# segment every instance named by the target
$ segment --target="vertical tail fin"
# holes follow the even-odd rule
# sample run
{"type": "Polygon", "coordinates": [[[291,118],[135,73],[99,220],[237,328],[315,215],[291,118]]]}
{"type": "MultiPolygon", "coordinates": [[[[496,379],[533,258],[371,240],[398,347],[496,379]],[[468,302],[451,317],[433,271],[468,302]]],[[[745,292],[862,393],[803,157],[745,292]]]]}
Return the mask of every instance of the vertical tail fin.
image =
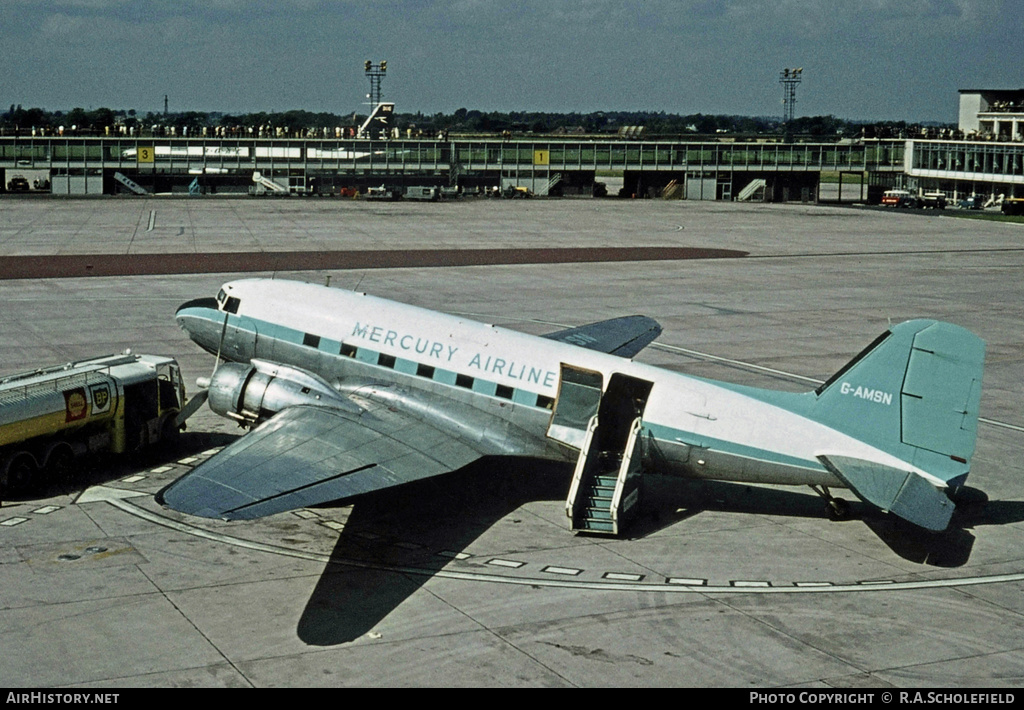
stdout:
{"type": "Polygon", "coordinates": [[[913,320],[894,326],[816,390],[815,418],[917,466],[952,485],[960,485],[967,473],[975,447],[985,349],[984,341],[966,329],[947,323],[930,320],[913,320]]]}
{"type": "Polygon", "coordinates": [[[359,128],[358,135],[363,138],[367,138],[375,140],[388,137],[391,119],[394,111],[395,103],[380,103],[374,109],[370,115],[359,128]]]}

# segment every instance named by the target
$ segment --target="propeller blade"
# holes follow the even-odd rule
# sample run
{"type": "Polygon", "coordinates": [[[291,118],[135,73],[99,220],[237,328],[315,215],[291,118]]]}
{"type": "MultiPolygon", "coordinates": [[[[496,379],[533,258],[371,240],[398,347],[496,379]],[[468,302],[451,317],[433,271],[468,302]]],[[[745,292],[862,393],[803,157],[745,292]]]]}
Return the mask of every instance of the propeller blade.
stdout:
{"type": "Polygon", "coordinates": [[[179,427],[207,401],[209,394],[209,389],[201,389],[190,399],[180,411],[175,421],[175,425],[179,427]]]}

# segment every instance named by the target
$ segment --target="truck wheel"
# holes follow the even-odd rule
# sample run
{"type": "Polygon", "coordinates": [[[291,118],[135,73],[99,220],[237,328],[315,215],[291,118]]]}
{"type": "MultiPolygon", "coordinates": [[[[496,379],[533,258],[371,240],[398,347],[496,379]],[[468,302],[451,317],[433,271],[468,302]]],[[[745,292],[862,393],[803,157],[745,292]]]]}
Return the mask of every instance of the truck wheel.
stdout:
{"type": "Polygon", "coordinates": [[[15,456],[8,466],[6,478],[6,487],[7,491],[16,493],[22,491],[27,488],[37,472],[37,468],[34,460],[30,454],[24,453],[15,456]]]}
{"type": "Polygon", "coordinates": [[[51,451],[46,463],[46,473],[49,480],[60,483],[63,483],[71,479],[73,471],[74,454],[69,447],[62,445],[51,451]]]}
{"type": "Polygon", "coordinates": [[[175,424],[176,415],[171,413],[164,421],[161,428],[160,442],[168,448],[173,448],[177,446],[181,436],[181,429],[175,424]]]}

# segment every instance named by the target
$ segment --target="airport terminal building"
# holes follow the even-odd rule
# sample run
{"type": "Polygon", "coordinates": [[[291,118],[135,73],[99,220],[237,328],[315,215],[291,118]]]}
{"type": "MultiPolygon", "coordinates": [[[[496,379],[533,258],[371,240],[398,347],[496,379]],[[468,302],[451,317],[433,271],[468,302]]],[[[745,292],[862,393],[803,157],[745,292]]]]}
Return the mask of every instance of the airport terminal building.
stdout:
{"type": "Polygon", "coordinates": [[[30,135],[0,136],[1,187],[10,192],[49,192],[55,195],[210,193],[338,195],[386,187],[388,195],[425,187],[421,194],[435,197],[443,190],[481,191],[526,190],[537,195],[600,195],[603,175],[622,175],[622,196],[715,200],[818,201],[822,174],[838,175],[841,183],[857,185],[858,201],[877,202],[884,190],[893,187],[945,193],[952,200],[979,194],[995,204],[1002,196],[1024,196],[1024,90],[961,90],[958,135],[939,138],[848,139],[837,142],[787,142],[774,139],[741,140],[727,137],[701,141],[535,136],[524,138],[394,138],[375,140],[337,137],[113,135],[96,136],[30,135]]]}
{"type": "Polygon", "coordinates": [[[961,90],[958,128],[963,140],[906,140],[904,175],[906,187],[941,191],[953,198],[973,194],[985,196],[996,202],[1002,197],[1024,197],[1024,89],[1011,90],[961,90]]]}

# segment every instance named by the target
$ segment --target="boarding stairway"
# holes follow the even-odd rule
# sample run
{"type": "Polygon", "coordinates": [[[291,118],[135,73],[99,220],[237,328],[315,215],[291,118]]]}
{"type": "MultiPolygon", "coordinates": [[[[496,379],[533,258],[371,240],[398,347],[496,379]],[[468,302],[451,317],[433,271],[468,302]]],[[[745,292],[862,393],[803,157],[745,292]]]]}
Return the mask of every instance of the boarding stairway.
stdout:
{"type": "Polygon", "coordinates": [[[257,187],[257,191],[261,188],[269,192],[276,194],[289,194],[289,188],[278,183],[262,175],[259,171],[255,171],[252,177],[252,181],[257,187]]]}
{"type": "Polygon", "coordinates": [[[545,186],[541,194],[546,196],[551,194],[551,190],[555,188],[562,180],[562,173],[555,173],[550,177],[545,186]]]}
{"type": "Polygon", "coordinates": [[[148,193],[146,189],[120,172],[115,172],[113,177],[120,183],[133,193],[137,195],[147,195],[148,193]]]}
{"type": "Polygon", "coordinates": [[[642,430],[640,416],[633,421],[624,447],[607,448],[601,445],[607,437],[602,435],[597,415],[590,420],[575,470],[566,505],[571,530],[597,534],[620,535],[639,510],[640,479],[642,472],[642,430]]]}
{"type": "Polygon", "coordinates": [[[753,180],[744,187],[737,196],[737,201],[748,201],[755,198],[756,192],[761,191],[760,199],[763,199],[764,194],[764,190],[766,187],[766,180],[762,178],[758,178],[753,180]]]}
{"type": "Polygon", "coordinates": [[[683,185],[677,180],[673,178],[662,190],[662,199],[682,199],[685,195],[683,185]]]}

